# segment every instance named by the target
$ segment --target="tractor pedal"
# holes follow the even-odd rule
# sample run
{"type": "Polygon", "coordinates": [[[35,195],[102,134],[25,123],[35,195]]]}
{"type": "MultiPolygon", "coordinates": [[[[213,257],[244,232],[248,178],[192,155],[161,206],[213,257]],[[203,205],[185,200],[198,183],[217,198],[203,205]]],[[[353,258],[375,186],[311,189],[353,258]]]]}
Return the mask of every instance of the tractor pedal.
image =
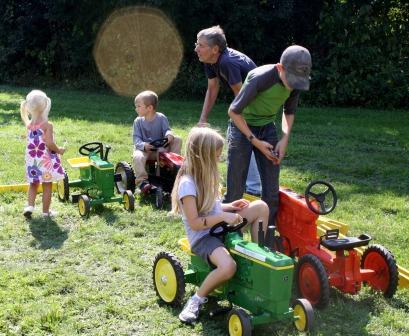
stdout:
{"type": "Polygon", "coordinates": [[[80,195],[81,194],[73,194],[72,196],[71,194],[71,199],[72,203],[78,203],[80,195]]]}
{"type": "Polygon", "coordinates": [[[229,307],[219,307],[209,312],[209,316],[212,318],[220,315],[228,313],[232,308],[232,306],[227,306],[229,307]]]}

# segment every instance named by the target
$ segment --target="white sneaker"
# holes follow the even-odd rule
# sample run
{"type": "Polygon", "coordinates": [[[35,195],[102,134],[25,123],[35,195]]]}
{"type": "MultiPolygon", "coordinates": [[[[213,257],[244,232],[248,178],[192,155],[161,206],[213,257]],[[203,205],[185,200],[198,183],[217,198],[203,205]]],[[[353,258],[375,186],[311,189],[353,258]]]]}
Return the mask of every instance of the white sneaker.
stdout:
{"type": "Polygon", "coordinates": [[[54,211],[50,210],[49,211],[48,213],[44,213],[44,212],[42,213],[43,217],[55,217],[58,213],[54,211]]]}
{"type": "Polygon", "coordinates": [[[182,311],[179,315],[179,319],[183,322],[188,323],[192,323],[196,321],[199,315],[199,312],[202,305],[203,304],[207,302],[207,298],[204,298],[203,302],[199,302],[201,301],[192,297],[187,301],[187,302],[182,311]]]}
{"type": "Polygon", "coordinates": [[[28,206],[26,207],[25,207],[23,211],[23,215],[27,218],[31,218],[31,216],[34,211],[34,206],[28,206]]]}

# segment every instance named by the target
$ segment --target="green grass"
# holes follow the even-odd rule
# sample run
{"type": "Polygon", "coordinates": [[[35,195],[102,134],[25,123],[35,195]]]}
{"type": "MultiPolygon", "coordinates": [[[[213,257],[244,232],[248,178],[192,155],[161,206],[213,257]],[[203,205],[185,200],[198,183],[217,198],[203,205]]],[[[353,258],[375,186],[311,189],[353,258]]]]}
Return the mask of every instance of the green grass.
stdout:
{"type": "MultiPolygon", "coordinates": [[[[21,193],[0,194],[0,335],[225,335],[224,316],[213,319],[206,318],[207,309],[198,323],[193,327],[182,325],[177,318],[179,310],[160,305],[152,287],[151,267],[155,254],[164,250],[175,253],[186,267],[187,257],[178,249],[177,240],[184,235],[181,221],[168,216],[166,211],[155,210],[150,204],[137,199],[135,214],[125,212],[119,204],[110,204],[92,211],[89,220],[80,219],[76,205],[59,203],[55,195],[51,206],[60,214],[53,220],[45,220],[36,216],[29,222],[21,214],[27,197],[21,193]]],[[[328,217],[350,224],[350,234],[370,233],[374,243],[382,244],[392,251],[400,265],[409,268],[409,178],[409,134],[408,111],[322,108],[299,108],[287,155],[282,167],[281,183],[301,193],[312,179],[326,179],[336,187],[339,199],[338,208],[328,217]]],[[[133,99],[81,91],[45,90],[54,103],[49,118],[54,123],[57,143],[69,142],[64,159],[78,156],[78,147],[85,142],[100,141],[112,145],[111,161],[129,160],[131,155],[131,128],[134,117],[133,99]]],[[[399,290],[393,299],[387,300],[365,287],[357,296],[350,296],[331,289],[330,306],[325,310],[316,312],[316,326],[312,335],[409,335],[409,290],[399,290]]],[[[24,183],[24,161],[25,131],[19,115],[19,102],[30,89],[0,86],[0,184],[24,183]]],[[[174,130],[184,138],[199,117],[202,101],[160,101],[159,111],[166,113],[174,130]]],[[[256,335],[282,335],[297,334],[291,324],[276,323],[269,326],[256,328],[256,335]]],[[[212,113],[210,122],[225,135],[227,105],[219,104],[212,113]]],[[[66,165],[69,175],[74,178],[79,172],[66,165]]],[[[225,176],[226,170],[223,163],[220,168],[225,176]]],[[[188,294],[195,289],[188,286],[188,294]]]]}

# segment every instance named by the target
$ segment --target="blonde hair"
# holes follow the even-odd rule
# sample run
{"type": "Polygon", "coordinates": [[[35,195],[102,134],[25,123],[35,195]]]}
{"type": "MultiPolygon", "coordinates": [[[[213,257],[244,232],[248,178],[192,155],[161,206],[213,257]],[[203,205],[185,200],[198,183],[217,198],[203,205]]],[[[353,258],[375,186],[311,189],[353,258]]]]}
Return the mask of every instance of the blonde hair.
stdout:
{"type": "Polygon", "coordinates": [[[213,208],[215,200],[220,196],[219,188],[220,178],[217,165],[218,162],[217,151],[223,147],[224,141],[223,137],[215,130],[205,127],[195,127],[190,132],[188,136],[187,141],[184,161],[177,175],[172,192],[172,213],[176,214],[181,212],[178,200],[178,190],[181,177],[185,175],[190,175],[193,179],[196,185],[197,191],[196,203],[199,214],[207,214],[213,208]]]}
{"type": "Polygon", "coordinates": [[[156,110],[158,103],[158,97],[156,93],[152,91],[147,90],[140,93],[135,97],[135,102],[140,101],[142,101],[144,105],[148,106],[151,105],[153,106],[154,110],[156,110]]]}
{"type": "Polygon", "coordinates": [[[47,121],[49,112],[51,108],[51,100],[43,91],[37,90],[33,90],[27,95],[25,100],[21,102],[20,109],[21,118],[27,127],[31,122],[35,123],[37,121],[41,118],[45,121],[47,121]]]}

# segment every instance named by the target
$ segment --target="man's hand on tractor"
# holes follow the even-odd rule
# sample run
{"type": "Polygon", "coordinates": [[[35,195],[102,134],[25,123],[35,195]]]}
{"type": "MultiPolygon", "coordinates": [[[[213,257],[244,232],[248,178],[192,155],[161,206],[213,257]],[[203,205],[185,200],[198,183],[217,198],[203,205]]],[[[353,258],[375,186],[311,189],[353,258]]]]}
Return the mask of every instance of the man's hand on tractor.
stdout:
{"type": "Polygon", "coordinates": [[[65,148],[63,147],[59,147],[58,152],[58,154],[63,155],[65,151],[65,148]]]}

